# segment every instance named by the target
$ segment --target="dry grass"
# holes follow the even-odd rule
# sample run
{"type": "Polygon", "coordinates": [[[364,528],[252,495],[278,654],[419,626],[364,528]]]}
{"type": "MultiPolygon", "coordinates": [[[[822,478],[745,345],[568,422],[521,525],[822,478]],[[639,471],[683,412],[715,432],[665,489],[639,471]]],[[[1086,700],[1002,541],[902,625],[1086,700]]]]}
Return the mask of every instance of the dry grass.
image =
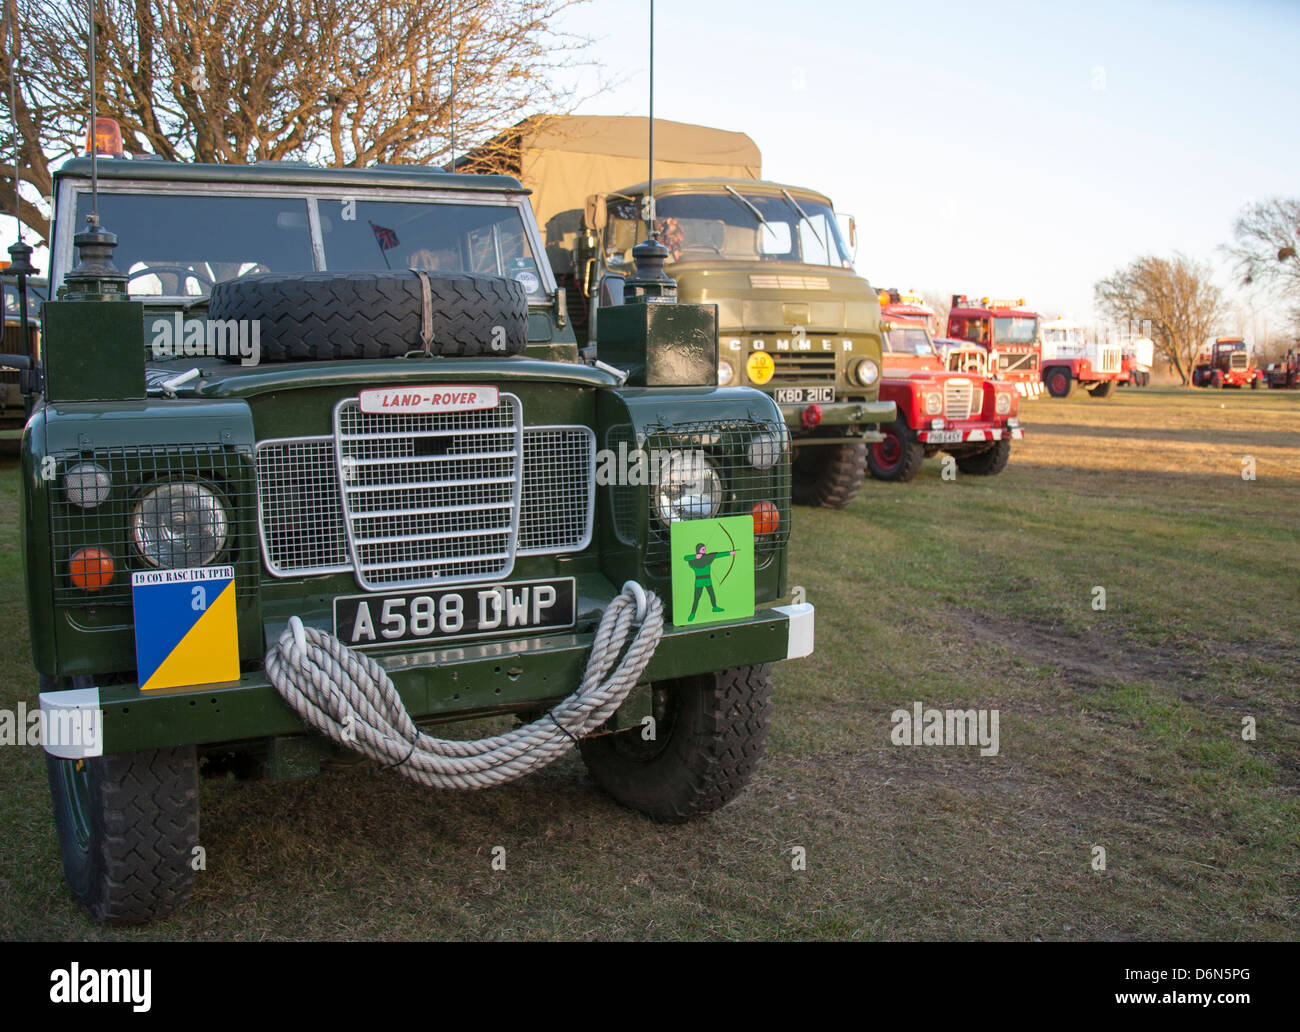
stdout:
{"type": "MultiPolygon", "coordinates": [[[[89,925],[63,889],[39,754],[27,748],[0,749],[0,935],[29,938],[750,938],[1213,939],[1294,937],[1300,864],[1300,709],[1296,696],[1300,579],[1296,513],[1300,489],[1300,394],[1149,390],[1102,401],[1042,399],[1024,406],[1030,434],[1001,478],[943,481],[933,460],[911,486],[869,484],[846,512],[799,512],[792,575],[818,607],[818,652],[778,670],[778,709],[768,754],[749,792],[714,817],[683,827],[657,826],[606,801],[573,756],[529,780],[481,794],[435,794],[376,772],[334,773],[299,783],[204,785],[202,839],[210,863],[187,910],[145,931],[108,932],[89,925]],[[889,713],[912,702],[1000,710],[1001,754],[982,759],[975,749],[891,746],[889,713]],[[1256,456],[1258,480],[1240,479],[1242,456],[1256,456]],[[1242,716],[1256,718],[1258,741],[1241,741],[1242,716]],[[807,849],[807,871],[791,871],[791,847],[807,849]],[[507,870],[490,870],[494,845],[507,847],[507,870]],[[1090,868],[1093,846],[1106,848],[1107,870],[1090,868]],[[1090,607],[1096,585],[1107,589],[1107,610],[1090,607]]],[[[17,475],[11,462],[0,475],[0,616],[10,659],[0,681],[0,707],[33,697],[16,557],[17,475]]]]}

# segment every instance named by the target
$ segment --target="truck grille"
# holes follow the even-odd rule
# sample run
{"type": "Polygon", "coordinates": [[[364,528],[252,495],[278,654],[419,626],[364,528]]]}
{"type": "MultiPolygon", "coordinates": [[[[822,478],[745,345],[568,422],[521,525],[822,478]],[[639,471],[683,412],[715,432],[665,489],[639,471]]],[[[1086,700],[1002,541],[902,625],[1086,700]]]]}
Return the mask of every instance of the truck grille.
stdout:
{"type": "Polygon", "coordinates": [[[774,371],[771,383],[777,385],[816,383],[830,385],[834,384],[836,379],[836,358],[835,354],[817,353],[803,353],[769,352],[774,360],[774,371]]]}
{"type": "Polygon", "coordinates": [[[945,385],[944,394],[944,411],[946,419],[955,420],[969,419],[974,411],[978,413],[978,399],[981,394],[972,381],[965,379],[948,379],[945,385]]]}
{"type": "Polygon", "coordinates": [[[267,440],[257,446],[259,509],[264,559],[269,572],[281,577],[341,572],[356,569],[354,548],[362,562],[357,581],[369,589],[494,578],[507,574],[515,556],[579,551],[590,542],[594,504],[594,433],[584,425],[520,428],[518,400],[505,395],[498,410],[442,415],[374,416],[360,413],[354,399],[339,406],[340,436],[267,440]],[[348,474],[346,499],[340,492],[339,453],[348,474]]]}
{"type": "Polygon", "coordinates": [[[1119,373],[1122,363],[1122,351],[1117,345],[1105,345],[1100,348],[1099,360],[1101,373],[1114,374],[1119,373]]]}
{"type": "Polygon", "coordinates": [[[1012,374],[1023,375],[1037,371],[1039,367],[1039,355],[1037,351],[1015,352],[1007,352],[999,349],[998,369],[1003,374],[1012,374]]]}
{"type": "Polygon", "coordinates": [[[1231,370],[1238,371],[1244,371],[1248,365],[1248,357],[1245,351],[1232,351],[1229,357],[1229,366],[1231,370]]]}

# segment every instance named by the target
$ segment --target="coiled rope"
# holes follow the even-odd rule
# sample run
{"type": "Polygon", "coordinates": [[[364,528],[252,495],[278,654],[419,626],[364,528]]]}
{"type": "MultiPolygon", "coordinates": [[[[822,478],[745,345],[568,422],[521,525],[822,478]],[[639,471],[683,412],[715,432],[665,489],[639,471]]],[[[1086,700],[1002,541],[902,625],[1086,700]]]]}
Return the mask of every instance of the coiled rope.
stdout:
{"type": "Polygon", "coordinates": [[[304,722],[342,747],[352,749],[428,787],[480,789],[502,784],[545,766],[569,751],[580,739],[607,721],[635,686],[654,653],[663,632],[662,601],[630,580],[603,612],[582,682],[576,691],[537,720],[499,736],[469,742],[434,738],[418,730],[385,670],[370,656],[357,652],[330,633],[306,626],[295,616],[265,658],[265,668],[273,686],[304,722]],[[640,625],[628,643],[630,631],[639,618],[640,625]]]}

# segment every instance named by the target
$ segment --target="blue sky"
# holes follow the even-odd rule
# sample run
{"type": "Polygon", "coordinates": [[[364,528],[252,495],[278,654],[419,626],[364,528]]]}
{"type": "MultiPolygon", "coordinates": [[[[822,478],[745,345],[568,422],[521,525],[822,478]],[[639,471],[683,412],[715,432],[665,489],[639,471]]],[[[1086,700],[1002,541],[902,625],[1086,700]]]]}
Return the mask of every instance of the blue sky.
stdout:
{"type": "MultiPolygon", "coordinates": [[[[859,224],[858,269],[879,286],[1024,297],[1039,310],[1090,319],[1093,282],[1140,254],[1182,252],[1216,263],[1219,283],[1240,297],[1216,248],[1229,240],[1235,214],[1249,199],[1300,192],[1300,2],[1173,3],[890,3],[657,0],[656,116],[747,132],[762,149],[765,177],[821,189],[859,224]]],[[[619,86],[580,107],[586,114],[645,114],[647,0],[598,0],[565,16],[564,27],[601,39],[594,52],[619,86]]]]}

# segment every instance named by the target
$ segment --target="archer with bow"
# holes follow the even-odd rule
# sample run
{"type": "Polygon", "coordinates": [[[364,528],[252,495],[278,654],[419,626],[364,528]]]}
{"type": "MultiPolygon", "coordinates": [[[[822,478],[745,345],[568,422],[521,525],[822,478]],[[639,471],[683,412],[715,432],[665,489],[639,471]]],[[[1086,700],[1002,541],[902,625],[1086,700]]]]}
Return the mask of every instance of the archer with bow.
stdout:
{"type": "Polygon", "coordinates": [[[707,590],[713,613],[719,613],[724,611],[718,606],[711,577],[711,566],[716,559],[728,555],[734,559],[717,586],[721,587],[734,566],[735,544],[729,533],[719,524],[720,529],[725,532],[732,547],[729,551],[706,552],[706,543],[701,542],[696,545],[695,555],[683,557],[684,561],[695,570],[694,598],[688,622],[693,621],[703,593],[707,590]]]}

